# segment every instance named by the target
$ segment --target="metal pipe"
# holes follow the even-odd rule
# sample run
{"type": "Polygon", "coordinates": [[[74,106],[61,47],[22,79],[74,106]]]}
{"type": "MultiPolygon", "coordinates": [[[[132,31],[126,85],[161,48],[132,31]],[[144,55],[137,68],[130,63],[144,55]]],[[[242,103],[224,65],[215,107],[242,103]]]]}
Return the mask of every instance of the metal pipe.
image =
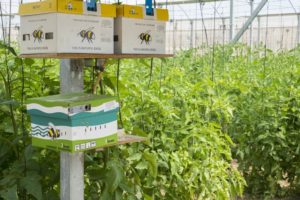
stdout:
{"type": "Polygon", "coordinates": [[[254,11],[253,13],[248,19],[240,30],[231,41],[233,43],[234,43],[238,42],[240,38],[241,38],[244,33],[252,23],[254,19],[258,16],[259,13],[268,1],[269,0],[262,0],[255,10],[254,11]]]}
{"type": "Polygon", "coordinates": [[[193,48],[193,44],[194,32],[194,27],[193,23],[194,25],[193,20],[191,20],[190,23],[191,27],[190,38],[190,48],[193,48]]]}
{"type": "MultiPolygon", "coordinates": [[[[259,17],[269,17],[284,16],[294,16],[300,14],[300,12],[296,13],[288,13],[274,14],[270,14],[266,15],[268,14],[257,15],[257,19],[259,17]]],[[[177,19],[178,22],[183,21],[187,21],[192,20],[196,21],[197,20],[201,20],[201,18],[192,18],[188,19],[177,19]]],[[[217,17],[214,19],[218,20],[221,19],[219,20],[226,19],[230,19],[230,17],[217,17]]],[[[249,15],[242,15],[244,16],[239,16],[239,18],[249,18],[249,15]]],[[[214,20],[213,16],[208,18],[204,18],[204,20],[214,20]]]]}
{"type": "Polygon", "coordinates": [[[300,42],[300,14],[298,14],[297,17],[298,21],[297,32],[297,44],[299,44],[300,42]]]}
{"type": "Polygon", "coordinates": [[[229,23],[230,28],[229,37],[229,41],[233,40],[234,32],[234,0],[230,0],[230,25],[229,23]]]}
{"type": "Polygon", "coordinates": [[[11,14],[12,10],[12,0],[10,0],[9,3],[9,25],[8,29],[9,27],[8,34],[8,45],[10,45],[11,39],[11,22],[12,18],[11,14]]]}
{"type": "Polygon", "coordinates": [[[161,7],[161,6],[168,5],[175,5],[186,4],[190,4],[202,2],[208,2],[223,1],[228,1],[226,0],[184,0],[180,1],[175,1],[161,2],[157,2],[157,5],[161,7]]]}
{"type": "Polygon", "coordinates": [[[261,17],[259,16],[257,17],[258,25],[257,30],[258,28],[257,35],[257,45],[261,44],[260,43],[260,38],[261,24],[261,17]]]}
{"type": "MultiPolygon", "coordinates": [[[[253,26],[251,22],[250,29],[249,38],[249,42],[250,50],[252,50],[253,44],[252,40],[253,42],[253,26]]],[[[253,12],[253,6],[254,0],[250,0],[249,4],[250,2],[250,13],[252,16],[253,12]]]]}

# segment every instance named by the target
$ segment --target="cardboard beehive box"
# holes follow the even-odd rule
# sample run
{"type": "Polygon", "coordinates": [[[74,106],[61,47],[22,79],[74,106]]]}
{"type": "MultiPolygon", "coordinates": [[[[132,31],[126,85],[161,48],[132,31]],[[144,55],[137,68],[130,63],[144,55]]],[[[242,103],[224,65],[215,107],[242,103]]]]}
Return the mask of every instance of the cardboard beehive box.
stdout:
{"type": "Polygon", "coordinates": [[[168,10],[164,9],[154,9],[154,16],[147,16],[145,11],[145,7],[139,6],[121,5],[117,7],[117,16],[114,21],[114,29],[115,53],[124,54],[166,54],[166,23],[169,19],[168,10]]]}
{"type": "Polygon", "coordinates": [[[113,33],[113,19],[116,15],[116,8],[114,5],[102,4],[97,4],[97,10],[93,11],[88,11],[84,1],[72,0],[67,1],[53,0],[47,0],[45,1],[22,4],[20,6],[20,54],[27,54],[60,53],[79,53],[102,54],[111,54],[114,52],[113,33]]]}
{"type": "Polygon", "coordinates": [[[31,118],[31,127],[32,145],[38,147],[56,150],[75,152],[83,151],[97,148],[117,143],[117,115],[119,104],[116,102],[114,97],[103,96],[79,93],[71,93],[73,94],[57,95],[53,96],[29,99],[27,102],[27,110],[31,118]]]}

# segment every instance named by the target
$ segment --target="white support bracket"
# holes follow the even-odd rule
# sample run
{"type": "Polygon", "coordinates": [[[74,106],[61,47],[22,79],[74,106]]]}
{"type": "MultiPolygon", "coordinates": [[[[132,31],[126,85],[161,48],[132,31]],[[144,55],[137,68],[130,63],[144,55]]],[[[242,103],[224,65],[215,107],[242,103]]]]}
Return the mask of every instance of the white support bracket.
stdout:
{"type": "Polygon", "coordinates": [[[248,19],[240,30],[231,41],[232,44],[237,43],[242,36],[255,19],[266,4],[269,1],[267,0],[262,0],[252,14],[248,19]]]}

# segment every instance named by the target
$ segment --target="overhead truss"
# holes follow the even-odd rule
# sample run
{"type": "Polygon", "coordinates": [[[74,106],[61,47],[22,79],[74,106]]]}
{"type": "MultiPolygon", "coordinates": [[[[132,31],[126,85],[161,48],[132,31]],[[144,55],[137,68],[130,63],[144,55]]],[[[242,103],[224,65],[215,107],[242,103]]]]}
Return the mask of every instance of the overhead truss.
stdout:
{"type": "Polygon", "coordinates": [[[202,3],[207,2],[223,1],[227,1],[225,0],[188,0],[172,1],[168,1],[168,0],[164,2],[157,2],[157,5],[161,6],[168,5],[173,5],[188,4],[199,3],[204,2],[202,3]]]}

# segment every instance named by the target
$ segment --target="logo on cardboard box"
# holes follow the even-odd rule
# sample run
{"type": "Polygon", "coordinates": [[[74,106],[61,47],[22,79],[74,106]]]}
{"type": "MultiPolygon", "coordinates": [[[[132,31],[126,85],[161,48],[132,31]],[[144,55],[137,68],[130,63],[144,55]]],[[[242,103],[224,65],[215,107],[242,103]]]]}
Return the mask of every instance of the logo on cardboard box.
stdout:
{"type": "Polygon", "coordinates": [[[37,39],[38,42],[42,42],[43,37],[44,39],[44,34],[42,30],[43,27],[42,26],[40,27],[35,30],[34,30],[32,34],[34,39],[34,43],[37,39]]]}
{"type": "Polygon", "coordinates": [[[142,43],[146,42],[144,43],[148,45],[152,40],[152,36],[150,35],[150,31],[145,31],[147,32],[144,32],[139,35],[139,39],[141,40],[141,44],[144,44],[142,43]]]}
{"type": "Polygon", "coordinates": [[[92,31],[94,28],[95,27],[91,27],[85,30],[81,30],[79,33],[80,37],[82,38],[82,42],[84,42],[86,39],[89,43],[93,43],[93,40],[97,39],[96,38],[95,33],[92,31]]]}

